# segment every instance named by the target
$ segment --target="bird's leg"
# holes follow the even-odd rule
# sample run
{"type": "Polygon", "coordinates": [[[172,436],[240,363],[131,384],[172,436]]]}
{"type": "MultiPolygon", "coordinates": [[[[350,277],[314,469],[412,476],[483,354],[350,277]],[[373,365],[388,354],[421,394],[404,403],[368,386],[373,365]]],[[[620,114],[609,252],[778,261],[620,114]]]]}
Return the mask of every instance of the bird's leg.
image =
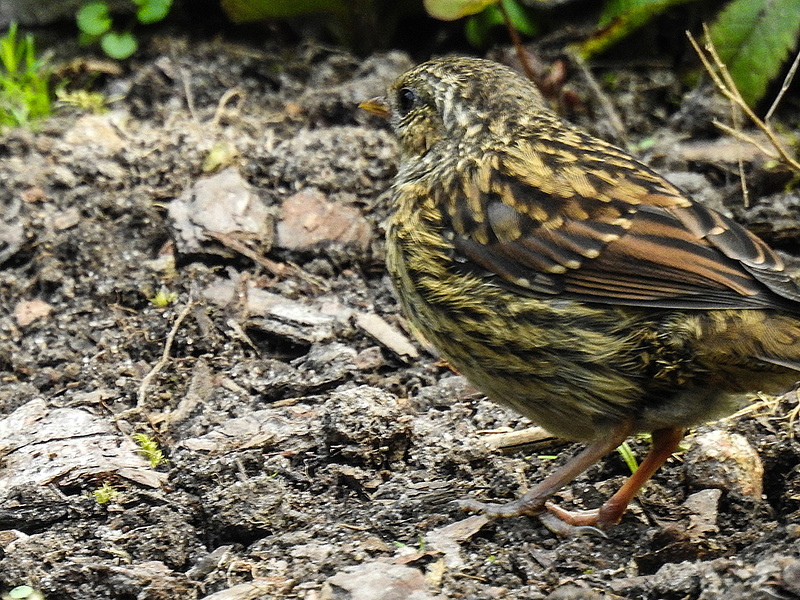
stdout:
{"type": "Polygon", "coordinates": [[[652,433],[652,447],[647,456],[636,471],[617,492],[598,509],[587,511],[568,511],[551,503],[546,503],[546,509],[562,521],[571,526],[593,526],[603,529],[613,526],[619,522],[629,503],[642,487],[666,461],[677,448],[684,435],[684,431],[681,427],[657,430],[652,433]]]}
{"type": "Polygon", "coordinates": [[[517,500],[504,504],[488,504],[469,499],[461,501],[460,505],[463,509],[480,513],[492,518],[525,515],[535,516],[545,511],[545,502],[553,495],[600,459],[620,445],[628,436],[631,432],[631,424],[627,422],[610,430],[604,438],[595,441],[588,446],[564,465],[552,473],[517,500]]]}

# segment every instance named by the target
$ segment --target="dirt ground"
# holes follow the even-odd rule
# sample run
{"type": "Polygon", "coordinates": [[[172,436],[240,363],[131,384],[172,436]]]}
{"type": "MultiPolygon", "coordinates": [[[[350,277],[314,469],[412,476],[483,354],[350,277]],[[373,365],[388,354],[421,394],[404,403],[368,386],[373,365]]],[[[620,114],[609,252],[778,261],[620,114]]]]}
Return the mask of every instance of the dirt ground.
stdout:
{"type": "MultiPolygon", "coordinates": [[[[383,269],[383,226],[398,151],[386,125],[356,109],[357,101],[374,96],[413,61],[399,51],[361,59],[321,46],[259,50],[224,43],[160,39],[126,72],[104,78],[100,89],[115,100],[104,115],[65,110],[33,132],[15,129],[0,136],[0,299],[0,593],[27,584],[50,599],[265,598],[349,599],[747,599],[800,597],[800,422],[790,418],[798,396],[760,403],[753,413],[699,428],[645,489],[620,525],[603,536],[560,538],[533,518],[490,521],[460,512],[457,498],[512,499],[566,460],[578,447],[553,441],[527,451],[499,452],[492,441],[530,424],[480,397],[407,332],[383,269]],[[133,433],[147,433],[167,458],[154,469],[133,442],[133,433]],[[105,484],[113,489],[105,499],[95,493],[105,484]]],[[[741,219],[790,257],[800,251],[798,194],[784,191],[789,175],[749,149],[744,160],[751,184],[750,207],[745,209],[731,142],[720,142],[709,121],[729,113],[708,88],[691,92],[669,67],[625,69],[601,81],[618,109],[627,139],[617,139],[697,197],[741,219]]],[[[567,117],[603,137],[613,136],[598,100],[577,71],[570,70],[551,96],[567,117]]],[[[563,506],[596,508],[629,472],[615,454],[589,470],[557,498],[563,506]]],[[[630,441],[640,459],[648,442],[630,441]]]]}

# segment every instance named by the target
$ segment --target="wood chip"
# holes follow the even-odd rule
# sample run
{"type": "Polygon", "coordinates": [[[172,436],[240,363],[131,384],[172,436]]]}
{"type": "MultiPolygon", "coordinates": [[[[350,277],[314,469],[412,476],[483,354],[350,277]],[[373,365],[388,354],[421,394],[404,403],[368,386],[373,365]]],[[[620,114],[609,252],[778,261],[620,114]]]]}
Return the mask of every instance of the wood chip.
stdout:
{"type": "Polygon", "coordinates": [[[378,315],[374,313],[359,313],[356,317],[356,325],[374,338],[380,343],[401,357],[415,359],[419,357],[419,353],[417,349],[409,339],[401,332],[378,315]]]}

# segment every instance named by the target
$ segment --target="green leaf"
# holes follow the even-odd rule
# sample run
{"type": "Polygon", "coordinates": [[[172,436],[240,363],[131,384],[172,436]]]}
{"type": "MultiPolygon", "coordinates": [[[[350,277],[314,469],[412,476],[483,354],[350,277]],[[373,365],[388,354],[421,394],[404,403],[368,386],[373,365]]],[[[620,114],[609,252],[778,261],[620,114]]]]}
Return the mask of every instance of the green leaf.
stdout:
{"type": "Polygon", "coordinates": [[[584,58],[589,58],[604,51],[613,44],[631,33],[671,7],[695,0],[608,0],[601,15],[597,31],[577,47],[577,51],[584,58]]]}
{"type": "Polygon", "coordinates": [[[133,54],[138,49],[138,43],[135,37],[129,32],[118,33],[116,32],[109,32],[101,37],[101,46],[103,50],[109,57],[120,60],[127,58],[133,54]]]}
{"type": "Polygon", "coordinates": [[[108,12],[108,7],[106,3],[97,1],[83,5],[78,11],[76,17],[77,24],[80,30],[89,35],[97,36],[107,32],[110,28],[112,22],[108,12]]]}
{"type": "Polygon", "coordinates": [[[478,14],[469,17],[465,24],[465,35],[469,43],[474,47],[479,48],[483,48],[488,45],[489,37],[489,33],[492,28],[505,24],[501,11],[495,6],[490,6],[478,14]]]}
{"type": "Polygon", "coordinates": [[[503,7],[506,11],[513,26],[522,34],[532,37],[538,35],[538,27],[529,14],[516,0],[501,0],[503,7]]]}
{"type": "Polygon", "coordinates": [[[99,42],[101,35],[92,35],[85,33],[87,32],[80,31],[78,35],[78,42],[81,47],[89,46],[98,42],[99,42]]]}
{"type": "Polygon", "coordinates": [[[147,0],[139,4],[139,8],[137,12],[137,18],[141,24],[150,24],[164,20],[170,9],[172,4],[172,0],[147,0]]]}
{"type": "MultiPolygon", "coordinates": [[[[505,26],[505,20],[498,5],[494,4],[489,6],[481,12],[468,18],[465,23],[465,37],[472,46],[478,48],[484,48],[490,43],[490,32],[494,27],[505,26]]],[[[527,10],[515,0],[501,0],[502,6],[506,11],[514,28],[521,33],[531,37],[538,34],[538,26],[530,17],[527,10]]]]}
{"type": "Polygon", "coordinates": [[[617,449],[618,452],[621,456],[628,467],[632,474],[635,473],[638,468],[638,464],[634,454],[630,446],[627,442],[623,442],[617,449]]]}
{"type": "Polygon", "coordinates": [[[286,18],[313,13],[346,14],[353,10],[352,2],[348,0],[221,0],[220,5],[228,17],[235,23],[246,23],[264,20],[270,18],[286,18]]]}
{"type": "MultiPolygon", "coordinates": [[[[21,60],[23,51],[20,45],[17,44],[17,23],[11,23],[8,30],[7,34],[0,39],[0,61],[6,74],[12,78],[16,77],[21,60]]],[[[6,78],[3,78],[4,83],[6,78]]]]}
{"type": "Polygon", "coordinates": [[[480,13],[492,4],[496,4],[499,0],[424,0],[424,6],[429,15],[438,19],[448,21],[456,20],[463,17],[480,13]]]}
{"type": "Polygon", "coordinates": [[[800,29],[800,0],[733,0],[719,15],[710,28],[711,39],[721,59],[728,69],[745,101],[752,106],[763,96],[769,83],[779,72],[790,51],[795,47],[800,29]]]}

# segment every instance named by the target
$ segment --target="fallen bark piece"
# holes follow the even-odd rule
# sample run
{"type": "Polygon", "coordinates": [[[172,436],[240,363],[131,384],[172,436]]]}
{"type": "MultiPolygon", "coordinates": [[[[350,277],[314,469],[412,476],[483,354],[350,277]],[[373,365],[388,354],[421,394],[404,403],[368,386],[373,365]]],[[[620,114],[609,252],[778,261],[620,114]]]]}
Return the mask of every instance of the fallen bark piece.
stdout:
{"type": "Polygon", "coordinates": [[[375,313],[359,313],[356,317],[356,325],[374,338],[381,344],[400,356],[414,359],[418,358],[419,354],[418,350],[404,334],[375,313]]]}
{"type": "MultiPolygon", "coordinates": [[[[335,316],[325,314],[315,307],[249,285],[246,289],[245,311],[252,317],[261,317],[261,319],[251,319],[247,326],[254,326],[276,336],[286,338],[296,343],[307,344],[328,340],[334,337],[335,316]]],[[[204,298],[219,306],[227,306],[238,300],[236,285],[231,280],[220,280],[206,287],[201,293],[204,298]]]]}
{"type": "Polygon", "coordinates": [[[264,252],[268,251],[273,235],[273,224],[269,209],[260,197],[234,168],[228,168],[219,173],[200,180],[169,204],[168,213],[178,251],[184,253],[213,253],[227,256],[230,252],[211,241],[217,234],[241,236],[242,241],[255,240],[264,252]]]}
{"type": "Polygon", "coordinates": [[[157,488],[166,480],[166,474],[155,471],[142,456],[137,445],[130,439],[119,434],[109,421],[98,418],[88,411],[75,408],[49,408],[42,399],[35,399],[20,407],[0,422],[0,497],[17,487],[31,484],[44,485],[53,483],[62,487],[71,487],[83,482],[94,482],[112,478],[123,478],[148,487],[157,488]]]}
{"type": "Polygon", "coordinates": [[[368,248],[372,238],[372,231],[369,223],[355,207],[330,202],[324,194],[312,188],[302,190],[287,198],[283,203],[283,215],[276,228],[277,238],[276,242],[279,247],[292,250],[312,250],[317,247],[324,247],[336,244],[352,247],[362,252],[368,248]]]}
{"type": "Polygon", "coordinates": [[[323,586],[320,596],[321,600],[428,600],[434,598],[429,592],[425,577],[421,571],[411,567],[380,562],[372,562],[352,567],[330,577],[323,586]]]}
{"type": "Polygon", "coordinates": [[[483,526],[491,521],[484,515],[473,515],[444,527],[428,532],[425,536],[426,543],[434,550],[442,552],[445,556],[444,564],[451,570],[461,569],[465,566],[465,562],[461,555],[461,549],[460,542],[464,542],[480,531],[483,526]]]}

